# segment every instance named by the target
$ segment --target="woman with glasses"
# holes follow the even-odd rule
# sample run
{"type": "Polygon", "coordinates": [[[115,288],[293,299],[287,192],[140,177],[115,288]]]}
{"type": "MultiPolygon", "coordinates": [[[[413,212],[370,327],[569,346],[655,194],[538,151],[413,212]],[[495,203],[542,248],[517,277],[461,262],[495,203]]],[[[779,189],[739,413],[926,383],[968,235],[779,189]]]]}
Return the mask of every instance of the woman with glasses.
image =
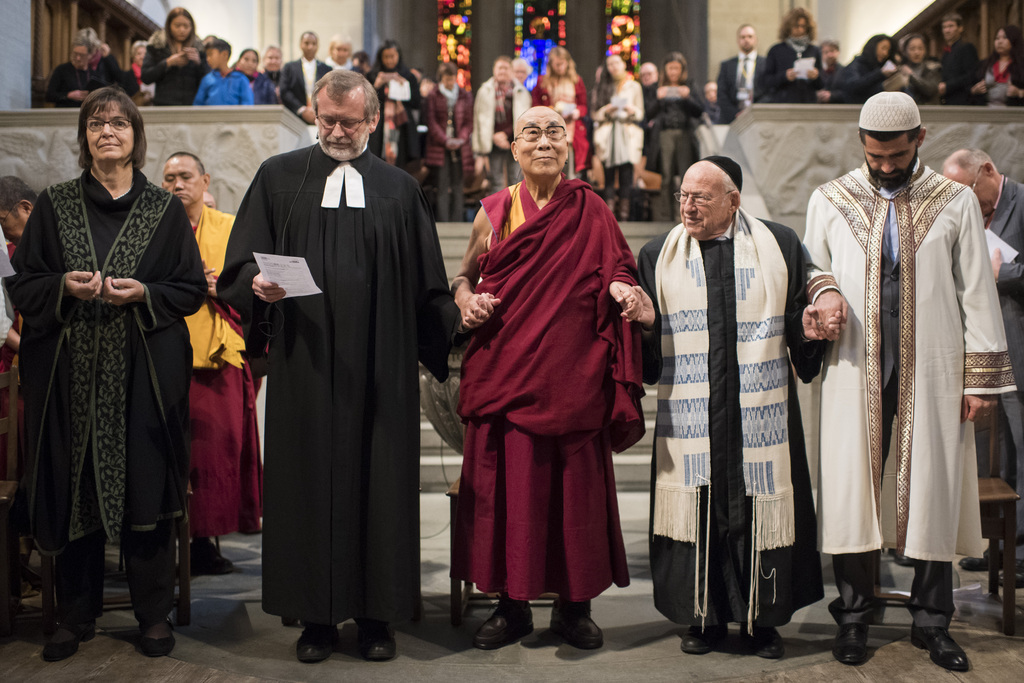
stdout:
{"type": "Polygon", "coordinates": [[[41,551],[56,556],[59,627],[41,654],[46,661],[64,660],[95,635],[95,619],[102,613],[105,541],[120,539],[135,613],[141,631],[140,650],[148,656],[168,655],[175,643],[167,617],[172,607],[175,573],[173,519],[186,513],[191,352],[185,316],[195,312],[205,300],[206,282],[196,241],[181,201],[147,181],[141,170],[146,157],[146,141],[140,112],[122,89],[107,87],[92,92],[82,103],[78,126],[80,177],[48,188],[38,198],[14,257],[16,273],[5,284],[23,319],[21,358],[28,451],[33,454],[28,483],[31,530],[41,551]]]}

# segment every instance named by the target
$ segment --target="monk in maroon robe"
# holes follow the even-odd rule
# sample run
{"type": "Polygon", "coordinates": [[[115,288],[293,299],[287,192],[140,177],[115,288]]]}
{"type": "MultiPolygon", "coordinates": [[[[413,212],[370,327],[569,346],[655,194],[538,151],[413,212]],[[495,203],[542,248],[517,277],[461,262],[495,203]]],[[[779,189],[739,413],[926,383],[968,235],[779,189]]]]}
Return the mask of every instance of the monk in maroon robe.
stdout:
{"type": "Polygon", "coordinates": [[[561,176],[568,152],[564,119],[548,107],[534,107],[517,120],[512,150],[523,171],[524,181],[485,199],[476,219],[467,253],[453,287],[465,328],[475,329],[463,362],[459,411],[467,427],[451,575],[501,595],[498,608],[476,633],[473,645],[484,650],[502,647],[533,631],[529,601],[545,593],[558,593],[550,628],[572,645],[586,649],[601,647],[604,636],[590,617],[590,601],[613,583],[625,587],[629,580],[618,514],[611,454],[629,447],[643,435],[639,326],[633,324],[651,304],[637,285],[635,260],[611,212],[587,184],[561,176]]]}

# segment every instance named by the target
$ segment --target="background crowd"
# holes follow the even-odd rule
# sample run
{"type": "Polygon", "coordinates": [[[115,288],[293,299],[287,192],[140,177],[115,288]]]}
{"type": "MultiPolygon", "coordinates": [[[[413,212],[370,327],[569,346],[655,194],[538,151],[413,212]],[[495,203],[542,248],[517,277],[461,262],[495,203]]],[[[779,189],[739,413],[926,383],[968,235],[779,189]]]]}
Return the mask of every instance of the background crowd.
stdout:
{"type": "Polygon", "coordinates": [[[133,45],[131,67],[124,72],[90,28],[82,31],[73,43],[71,61],[54,69],[46,97],[57,106],[77,107],[90,89],[120,83],[138,105],[214,105],[281,104],[312,126],[314,117],[309,99],[316,81],[332,69],[351,69],[367,75],[382,102],[382,118],[369,143],[372,152],[411,173],[423,186],[439,221],[461,221],[471,218],[479,199],[522,178],[510,151],[511,124],[530,104],[554,107],[569,123],[570,156],[564,171],[569,178],[580,177],[600,192],[620,220],[674,220],[675,211],[670,189],[694,161],[712,150],[701,149],[699,127],[730,123],[754,103],[816,103],[861,104],[877,92],[903,91],[918,103],[999,107],[1024,105],[1024,38],[1019,27],[1009,24],[996,31],[993,53],[981,59],[973,45],[962,40],[963,20],[957,13],[944,16],[941,26],[945,43],[940,56],[929,55],[926,37],[915,32],[897,39],[883,34],[872,36],[851,62],[840,64],[840,44],[832,38],[819,39],[814,18],[805,8],[795,8],[783,17],[775,42],[765,54],[759,53],[757,28],[746,24],[737,29],[737,56],[722,61],[717,79],[703,83],[688,72],[684,51],[671,51],[659,63],[643,62],[636,73],[620,55],[609,55],[588,85],[568,50],[558,46],[550,52],[531,92],[525,88],[533,70],[526,60],[501,56],[492,63],[492,73],[472,92],[459,87],[450,63],[424,69],[405,63],[399,43],[388,39],[372,55],[354,49],[352,38],[335,34],[328,43],[326,60],[320,61],[320,40],[313,31],[301,35],[299,59],[285,63],[280,47],[270,44],[262,52],[246,47],[233,57],[232,46],[212,34],[200,39],[189,11],[177,7],[169,12],[164,29],[133,45]]]}

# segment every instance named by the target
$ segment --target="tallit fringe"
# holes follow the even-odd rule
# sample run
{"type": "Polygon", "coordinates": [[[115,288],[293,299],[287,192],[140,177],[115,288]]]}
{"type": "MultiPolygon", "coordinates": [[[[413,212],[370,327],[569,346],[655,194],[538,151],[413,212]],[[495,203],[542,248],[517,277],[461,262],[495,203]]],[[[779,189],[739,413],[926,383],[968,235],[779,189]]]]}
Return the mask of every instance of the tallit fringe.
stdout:
{"type": "Polygon", "coordinates": [[[758,551],[775,549],[794,545],[795,539],[795,513],[793,492],[791,489],[786,492],[774,495],[759,495],[754,497],[754,545],[758,551]]]}
{"type": "Polygon", "coordinates": [[[655,514],[653,533],[677,541],[695,543],[697,539],[697,531],[699,519],[699,488],[662,487],[658,485],[655,491],[655,514]]]}

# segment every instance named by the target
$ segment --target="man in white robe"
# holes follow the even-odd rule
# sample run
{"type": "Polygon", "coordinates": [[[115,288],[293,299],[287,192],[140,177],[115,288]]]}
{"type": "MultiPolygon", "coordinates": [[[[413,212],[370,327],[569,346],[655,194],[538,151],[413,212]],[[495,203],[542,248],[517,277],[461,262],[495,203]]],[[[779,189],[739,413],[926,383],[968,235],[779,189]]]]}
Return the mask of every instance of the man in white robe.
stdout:
{"type": "Polygon", "coordinates": [[[910,639],[944,669],[968,670],[968,658],[947,633],[953,610],[951,561],[955,554],[975,554],[981,538],[972,422],[993,411],[994,395],[1014,388],[978,201],[968,187],[944,178],[920,163],[917,152],[925,136],[916,104],[904,93],[882,93],[869,99],[861,111],[860,132],[866,163],[862,167],[816,189],[809,202],[805,246],[809,254],[808,295],[823,317],[839,309],[847,314],[847,325],[826,353],[821,399],[818,517],[820,550],[831,555],[840,596],[829,607],[840,628],[832,652],[842,663],[859,664],[866,659],[867,628],[873,601],[873,551],[890,546],[914,560],[915,576],[908,605],[914,621],[910,639]]]}

